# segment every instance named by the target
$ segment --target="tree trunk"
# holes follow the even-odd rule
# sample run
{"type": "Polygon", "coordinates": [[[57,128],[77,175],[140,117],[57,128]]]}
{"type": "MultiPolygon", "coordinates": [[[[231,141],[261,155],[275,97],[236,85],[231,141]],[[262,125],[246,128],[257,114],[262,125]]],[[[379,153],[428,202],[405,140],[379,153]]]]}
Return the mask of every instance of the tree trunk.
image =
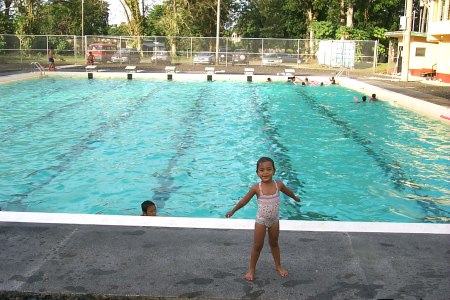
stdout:
{"type": "Polygon", "coordinates": [[[353,23],[353,19],[354,9],[353,0],[349,0],[348,2],[348,6],[346,16],[346,26],[350,28],[352,28],[354,27],[353,23]]]}
{"type": "Polygon", "coordinates": [[[345,25],[345,13],[346,15],[345,6],[345,0],[340,0],[340,25],[345,25]]]}
{"type": "MultiPolygon", "coordinates": [[[[309,52],[310,54],[314,54],[314,49],[315,45],[314,40],[314,31],[311,27],[309,30],[309,52]]],[[[311,6],[308,10],[307,15],[308,13],[308,23],[311,24],[314,20],[314,16],[313,9],[311,6]]]]}

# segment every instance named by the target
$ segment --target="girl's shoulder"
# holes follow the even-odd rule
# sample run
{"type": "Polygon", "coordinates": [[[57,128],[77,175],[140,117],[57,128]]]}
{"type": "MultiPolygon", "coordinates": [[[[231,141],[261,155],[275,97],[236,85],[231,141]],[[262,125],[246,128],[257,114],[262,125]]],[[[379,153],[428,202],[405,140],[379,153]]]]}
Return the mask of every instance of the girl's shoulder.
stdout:
{"type": "Polygon", "coordinates": [[[257,182],[259,183],[254,183],[256,184],[252,185],[251,190],[258,191],[259,189],[259,184],[261,183],[257,182]]]}
{"type": "Polygon", "coordinates": [[[279,189],[280,188],[285,186],[283,182],[280,180],[274,180],[276,183],[279,189]]]}

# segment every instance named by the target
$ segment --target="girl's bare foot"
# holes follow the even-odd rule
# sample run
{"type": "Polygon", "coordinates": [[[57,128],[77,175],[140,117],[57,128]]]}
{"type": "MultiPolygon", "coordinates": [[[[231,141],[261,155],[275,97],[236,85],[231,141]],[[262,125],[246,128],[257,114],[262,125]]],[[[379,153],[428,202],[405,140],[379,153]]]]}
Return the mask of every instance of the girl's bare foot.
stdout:
{"type": "Polygon", "coordinates": [[[254,273],[253,271],[249,271],[245,276],[245,279],[248,281],[253,281],[254,273]]]}
{"type": "Polygon", "coordinates": [[[288,275],[288,271],[281,266],[277,267],[276,266],[276,270],[279,272],[280,276],[284,277],[288,275]]]}

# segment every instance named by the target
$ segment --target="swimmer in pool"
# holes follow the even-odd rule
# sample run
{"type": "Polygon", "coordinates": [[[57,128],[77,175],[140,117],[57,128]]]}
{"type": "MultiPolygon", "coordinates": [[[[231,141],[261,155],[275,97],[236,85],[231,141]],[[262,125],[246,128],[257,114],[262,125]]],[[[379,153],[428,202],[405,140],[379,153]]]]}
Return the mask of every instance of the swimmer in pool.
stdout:
{"type": "Polygon", "coordinates": [[[376,94],[372,94],[371,98],[369,99],[369,103],[373,101],[378,101],[377,97],[376,99],[376,94]]]}
{"type": "Polygon", "coordinates": [[[142,216],[156,216],[157,211],[156,206],[153,201],[147,200],[143,202],[142,202],[141,206],[142,212],[142,216]]]}
{"type": "Polygon", "coordinates": [[[359,102],[357,97],[354,97],[354,99],[356,102],[354,103],[366,103],[367,97],[366,96],[362,96],[361,101],[360,100],[359,102]]]}
{"type": "Polygon", "coordinates": [[[256,172],[261,181],[252,186],[248,192],[235,206],[232,210],[226,213],[226,217],[229,218],[237,211],[248,203],[252,199],[254,195],[257,195],[258,207],[255,223],[254,240],[251,254],[249,270],[245,276],[245,280],[253,281],[257,262],[264,244],[265,235],[267,230],[269,237],[269,242],[276,269],[282,277],[288,276],[288,271],[282,267],[281,263],[280,252],[278,241],[280,227],[279,226],[280,191],[298,202],[301,200],[280,181],[273,180],[272,178],[275,172],[275,167],[274,162],[271,158],[265,157],[261,157],[258,161],[256,167],[256,172]]]}

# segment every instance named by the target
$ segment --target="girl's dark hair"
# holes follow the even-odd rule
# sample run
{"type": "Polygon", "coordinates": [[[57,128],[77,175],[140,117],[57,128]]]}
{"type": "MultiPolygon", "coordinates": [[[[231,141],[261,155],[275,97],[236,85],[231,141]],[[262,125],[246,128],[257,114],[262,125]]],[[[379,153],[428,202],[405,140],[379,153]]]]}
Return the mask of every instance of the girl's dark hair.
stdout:
{"type": "Polygon", "coordinates": [[[256,172],[258,172],[258,169],[259,165],[265,162],[271,162],[272,165],[274,170],[275,170],[275,166],[274,162],[271,158],[267,157],[262,157],[257,161],[256,168],[256,172]]]}
{"type": "Polygon", "coordinates": [[[142,211],[145,212],[146,212],[148,207],[155,206],[156,208],[156,205],[154,204],[155,203],[149,200],[145,200],[147,201],[142,202],[141,207],[142,211]]]}

